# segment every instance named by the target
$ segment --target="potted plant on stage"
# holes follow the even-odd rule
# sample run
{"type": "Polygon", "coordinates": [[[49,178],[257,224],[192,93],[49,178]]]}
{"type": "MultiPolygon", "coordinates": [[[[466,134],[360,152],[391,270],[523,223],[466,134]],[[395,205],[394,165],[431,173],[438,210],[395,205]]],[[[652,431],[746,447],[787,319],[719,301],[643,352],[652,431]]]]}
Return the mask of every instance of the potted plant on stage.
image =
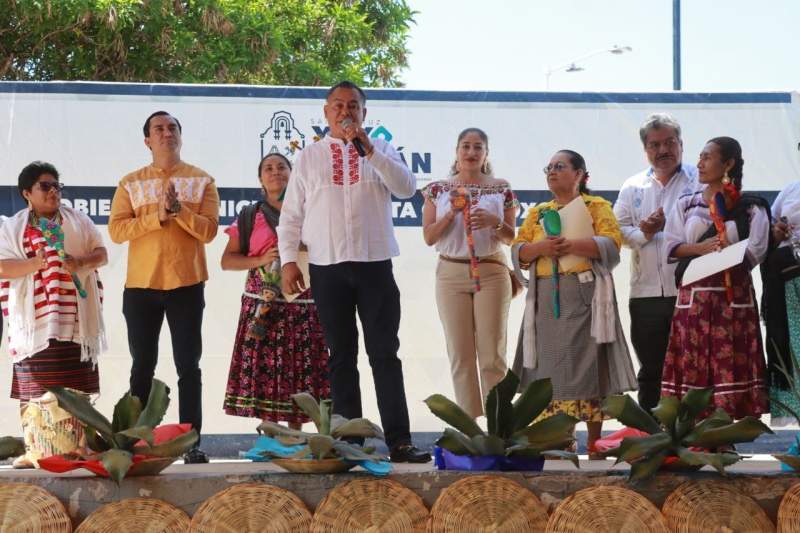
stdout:
{"type": "Polygon", "coordinates": [[[748,416],[736,422],[722,409],[718,409],[705,419],[698,420],[699,416],[707,410],[713,393],[713,388],[691,389],[680,399],[670,396],[664,396],[653,410],[652,416],[639,406],[629,395],[616,395],[606,398],[603,403],[603,412],[628,427],[595,443],[604,455],[617,458],[617,463],[624,461],[631,465],[629,480],[635,482],[650,478],[661,468],[665,466],[675,469],[699,469],[708,464],[724,475],[724,468],[743,459],[732,447],[738,443],[751,442],[764,433],[773,433],[770,428],[754,417],[748,416]],[[610,449],[603,449],[603,442],[617,441],[618,445],[610,449]]]}
{"type": "Polygon", "coordinates": [[[565,414],[559,414],[534,422],[549,404],[552,398],[552,385],[550,379],[537,380],[529,384],[517,399],[513,400],[519,386],[519,379],[511,370],[489,393],[486,402],[487,431],[483,431],[474,420],[456,404],[442,395],[436,394],[424,400],[432,413],[452,427],[446,428],[436,443],[438,447],[434,452],[438,469],[471,470],[542,470],[545,456],[570,460],[578,467],[578,459],[575,453],[564,451],[575,441],[574,428],[578,420],[565,414]]]}
{"type": "Polygon", "coordinates": [[[358,465],[376,475],[387,475],[391,470],[391,464],[383,457],[375,453],[374,448],[366,448],[356,443],[366,438],[384,439],[382,429],[365,418],[349,419],[332,413],[333,405],[332,400],[324,399],[319,402],[309,393],[292,394],[293,401],[313,422],[317,429],[317,434],[291,429],[274,422],[264,421],[258,426],[258,431],[265,434],[257,440],[255,447],[244,456],[258,462],[268,460],[291,472],[320,473],[334,473],[347,471],[358,465]]]}
{"type": "Polygon", "coordinates": [[[161,381],[154,378],[147,404],[143,408],[140,399],[127,392],[115,405],[112,422],[93,407],[85,395],[63,387],[55,387],[48,389],[56,396],[59,407],[71,414],[84,424],[87,445],[92,452],[85,455],[70,454],[53,456],[39,460],[40,467],[49,471],[63,472],[79,468],[85,468],[100,476],[109,477],[118,483],[128,475],[153,475],[160,472],[193,446],[199,438],[197,432],[188,424],[177,424],[158,426],[162,420],[169,404],[169,388],[161,381]]]}

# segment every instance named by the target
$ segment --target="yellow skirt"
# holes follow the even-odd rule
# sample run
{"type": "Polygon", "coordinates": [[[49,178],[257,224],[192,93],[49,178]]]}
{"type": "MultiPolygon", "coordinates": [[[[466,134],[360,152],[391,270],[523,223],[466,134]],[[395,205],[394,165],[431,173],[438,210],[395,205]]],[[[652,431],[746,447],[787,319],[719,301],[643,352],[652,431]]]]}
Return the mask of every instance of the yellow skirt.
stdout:
{"type": "Polygon", "coordinates": [[[552,400],[546,409],[539,415],[535,421],[538,421],[556,414],[563,413],[578,419],[584,422],[602,422],[605,417],[601,410],[602,398],[595,399],[575,400],[552,400]]]}

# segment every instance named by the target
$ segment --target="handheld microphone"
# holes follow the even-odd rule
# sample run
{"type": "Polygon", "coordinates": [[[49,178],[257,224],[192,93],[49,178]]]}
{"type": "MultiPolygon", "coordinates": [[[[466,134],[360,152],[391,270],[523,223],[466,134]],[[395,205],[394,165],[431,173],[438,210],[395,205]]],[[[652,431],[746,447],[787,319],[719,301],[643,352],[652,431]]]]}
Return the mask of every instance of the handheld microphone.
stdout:
{"type": "MultiPolygon", "coordinates": [[[[356,149],[356,150],[360,157],[366,157],[366,152],[364,148],[363,144],[359,138],[353,138],[352,142],[356,149]]],[[[352,118],[346,117],[341,122],[341,127],[346,128],[353,124],[352,118]]]]}

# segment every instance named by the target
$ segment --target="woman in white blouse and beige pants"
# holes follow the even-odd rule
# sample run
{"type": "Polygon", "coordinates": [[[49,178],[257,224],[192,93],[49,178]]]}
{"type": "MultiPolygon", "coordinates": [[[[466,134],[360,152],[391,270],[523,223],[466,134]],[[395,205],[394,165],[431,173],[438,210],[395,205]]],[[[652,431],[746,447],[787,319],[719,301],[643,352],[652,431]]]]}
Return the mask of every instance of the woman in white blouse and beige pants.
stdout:
{"type": "Polygon", "coordinates": [[[457,404],[474,418],[483,415],[484,399],[491,389],[506,373],[506,337],[508,312],[512,290],[509,272],[502,247],[513,240],[518,203],[508,183],[492,177],[488,161],[488,136],[479,128],[468,128],[459,134],[456,150],[456,160],[449,179],[431,183],[424,189],[423,228],[425,243],[435,246],[440,255],[436,271],[436,298],[439,315],[444,329],[457,404]],[[470,275],[469,252],[462,211],[452,207],[450,192],[460,189],[469,191],[471,201],[470,218],[476,254],[479,259],[480,291],[476,292],[470,275]]]}

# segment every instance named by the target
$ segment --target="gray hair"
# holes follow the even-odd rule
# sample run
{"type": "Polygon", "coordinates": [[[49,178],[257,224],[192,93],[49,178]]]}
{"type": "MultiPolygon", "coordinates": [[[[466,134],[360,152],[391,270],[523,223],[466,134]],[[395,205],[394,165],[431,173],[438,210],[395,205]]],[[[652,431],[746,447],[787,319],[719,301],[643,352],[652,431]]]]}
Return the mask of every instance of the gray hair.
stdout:
{"type": "Polygon", "coordinates": [[[642,144],[645,145],[647,136],[653,129],[659,129],[665,127],[673,129],[680,140],[681,136],[681,126],[674,117],[666,113],[655,113],[648,116],[640,127],[639,133],[642,144]]]}

